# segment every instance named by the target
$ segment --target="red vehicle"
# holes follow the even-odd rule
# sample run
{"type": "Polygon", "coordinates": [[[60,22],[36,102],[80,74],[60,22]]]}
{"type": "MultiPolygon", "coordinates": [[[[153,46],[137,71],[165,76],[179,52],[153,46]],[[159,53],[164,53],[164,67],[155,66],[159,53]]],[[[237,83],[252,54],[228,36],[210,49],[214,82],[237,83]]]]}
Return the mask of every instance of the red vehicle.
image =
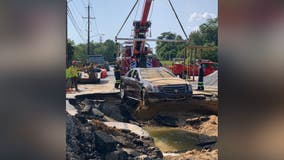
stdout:
{"type": "MultiPolygon", "coordinates": [[[[144,3],[142,15],[141,19],[138,21],[134,21],[133,23],[134,31],[133,36],[133,40],[127,41],[121,45],[119,55],[117,61],[120,63],[121,75],[123,75],[131,69],[134,68],[138,67],[143,68],[149,68],[146,66],[150,63],[150,59],[152,61],[147,55],[152,53],[152,50],[146,42],[145,37],[146,39],[146,34],[148,31],[151,25],[151,23],[148,19],[149,12],[152,4],[153,0],[145,0],[144,3]]],[[[159,63],[151,62],[152,63],[151,67],[159,67],[154,65],[158,64],[159,63]]],[[[116,40],[119,39],[116,36],[116,40]]]]}
{"type": "MultiPolygon", "coordinates": [[[[175,75],[179,75],[180,77],[185,78],[185,75],[188,73],[189,76],[198,76],[199,74],[199,64],[188,65],[184,65],[184,59],[180,58],[175,58],[174,60],[173,58],[173,63],[169,68],[175,75]]],[[[218,64],[209,60],[201,60],[201,64],[203,65],[204,69],[204,76],[208,75],[212,73],[218,69],[218,64]]]]}
{"type": "Polygon", "coordinates": [[[107,70],[106,69],[102,69],[101,67],[101,78],[105,78],[109,75],[107,75],[107,70]]]}
{"type": "Polygon", "coordinates": [[[101,78],[105,78],[109,75],[107,75],[107,70],[104,66],[100,65],[98,65],[97,68],[99,68],[101,72],[101,78]]]}
{"type": "MultiPolygon", "coordinates": [[[[121,71],[121,75],[123,75],[129,71],[129,70],[137,67],[138,68],[146,68],[158,67],[162,66],[158,59],[154,56],[152,56],[152,50],[146,42],[147,41],[153,41],[176,42],[180,42],[184,43],[188,41],[186,40],[172,40],[166,39],[168,40],[160,39],[146,39],[147,34],[151,25],[151,21],[148,21],[148,16],[151,9],[152,4],[154,0],[144,0],[144,3],[142,15],[140,20],[136,21],[133,22],[133,38],[129,39],[130,38],[118,38],[117,36],[121,30],[122,28],[120,30],[117,35],[116,34],[115,40],[129,40],[127,41],[121,45],[117,61],[121,71]]],[[[137,1],[135,5],[136,5],[138,1],[137,1]]]]}

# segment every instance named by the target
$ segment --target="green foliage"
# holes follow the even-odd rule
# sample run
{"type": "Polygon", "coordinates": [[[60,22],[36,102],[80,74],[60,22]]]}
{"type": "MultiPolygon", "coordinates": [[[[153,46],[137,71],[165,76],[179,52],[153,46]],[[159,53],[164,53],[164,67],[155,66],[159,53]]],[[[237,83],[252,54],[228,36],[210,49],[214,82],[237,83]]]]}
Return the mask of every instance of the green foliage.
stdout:
{"type": "Polygon", "coordinates": [[[87,45],[85,44],[79,44],[75,46],[73,59],[76,60],[80,61],[84,63],[86,62],[87,56],[87,45]]]}
{"type": "MultiPolygon", "coordinates": [[[[111,62],[115,60],[116,46],[115,42],[111,40],[106,40],[105,42],[101,43],[97,43],[91,42],[90,45],[90,54],[93,55],[103,55],[106,61],[107,61],[111,62]]],[[[83,63],[85,63],[87,58],[87,44],[79,44],[74,46],[74,54],[73,59],[80,61],[83,63]]]]}
{"type": "Polygon", "coordinates": [[[171,66],[173,62],[172,61],[168,61],[164,60],[165,61],[160,61],[163,66],[171,66]]]}
{"type": "MultiPolygon", "coordinates": [[[[163,60],[171,60],[173,58],[179,57],[183,55],[183,51],[184,45],[183,43],[177,43],[161,42],[157,42],[156,51],[157,54],[159,58],[161,58],[163,60]]],[[[163,39],[178,40],[182,40],[182,37],[179,35],[175,35],[177,34],[169,32],[165,32],[161,34],[162,35],[157,38],[159,39],[163,39]]]]}
{"type": "Polygon", "coordinates": [[[217,51],[218,41],[218,22],[217,18],[213,18],[215,19],[208,19],[206,23],[201,24],[198,31],[191,32],[191,33],[189,36],[190,41],[190,45],[194,45],[207,46],[213,47],[213,49],[208,51],[204,50],[203,53],[202,58],[204,59],[208,59],[215,62],[218,62],[218,58],[217,54],[218,50],[217,51]]]}
{"type": "Polygon", "coordinates": [[[75,45],[74,41],[68,39],[67,41],[66,54],[66,66],[70,66],[71,65],[74,53],[74,45],[75,45]]]}
{"type": "MultiPolygon", "coordinates": [[[[205,46],[209,46],[214,48],[213,50],[207,51],[204,50],[203,53],[202,58],[204,59],[208,59],[212,61],[217,62],[218,60],[217,54],[218,38],[218,22],[217,18],[213,18],[215,19],[208,19],[206,23],[201,24],[198,31],[194,31],[190,33],[189,38],[190,39],[189,43],[190,45],[205,46]]],[[[172,58],[182,58],[184,54],[184,44],[182,43],[157,42],[156,51],[157,54],[161,60],[172,60],[172,58]]],[[[160,39],[173,39],[180,40],[183,38],[179,35],[175,35],[177,34],[169,32],[164,32],[157,38],[160,39]]],[[[189,58],[186,59],[189,60],[189,58]]]]}

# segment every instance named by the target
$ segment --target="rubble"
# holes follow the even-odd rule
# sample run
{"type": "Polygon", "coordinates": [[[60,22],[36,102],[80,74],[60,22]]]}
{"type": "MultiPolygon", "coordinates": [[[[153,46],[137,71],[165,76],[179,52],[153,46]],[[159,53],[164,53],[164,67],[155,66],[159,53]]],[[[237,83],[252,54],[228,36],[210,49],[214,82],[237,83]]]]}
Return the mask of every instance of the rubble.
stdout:
{"type": "Polygon", "coordinates": [[[175,160],[176,159],[195,159],[202,158],[217,159],[218,152],[217,148],[218,126],[218,117],[214,115],[205,115],[201,114],[184,112],[176,113],[171,112],[159,113],[152,119],[148,121],[140,121],[133,119],[130,109],[136,110],[128,106],[133,106],[132,102],[127,102],[131,104],[121,104],[116,101],[103,101],[99,103],[93,103],[88,99],[82,99],[68,104],[74,106],[77,110],[75,115],[67,114],[67,135],[66,140],[67,144],[66,151],[66,159],[89,159],[124,160],[157,159],[175,160]],[[199,144],[197,144],[196,148],[203,148],[209,150],[193,150],[171,155],[168,152],[165,157],[160,149],[155,146],[153,138],[144,132],[143,128],[149,125],[152,126],[165,126],[182,129],[187,132],[198,134],[199,144]]]}
{"type": "Polygon", "coordinates": [[[76,116],[72,116],[67,114],[67,135],[66,139],[67,143],[66,154],[66,159],[94,159],[125,160],[139,159],[140,156],[145,155],[151,159],[162,159],[163,157],[162,152],[157,148],[155,146],[152,138],[142,137],[131,132],[110,127],[107,126],[98,120],[90,120],[88,121],[84,115],[77,114],[76,116]]]}

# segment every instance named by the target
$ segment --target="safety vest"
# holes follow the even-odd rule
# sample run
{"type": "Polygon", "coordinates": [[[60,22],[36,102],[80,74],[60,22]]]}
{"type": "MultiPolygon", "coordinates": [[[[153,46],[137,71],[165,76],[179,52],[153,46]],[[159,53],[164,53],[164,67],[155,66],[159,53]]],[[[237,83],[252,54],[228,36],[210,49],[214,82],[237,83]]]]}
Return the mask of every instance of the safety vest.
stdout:
{"type": "Polygon", "coordinates": [[[71,66],[68,68],[70,73],[71,78],[77,78],[78,76],[78,68],[74,66],[71,66]]]}
{"type": "Polygon", "coordinates": [[[66,79],[68,79],[72,78],[72,75],[70,71],[70,68],[67,68],[66,71],[66,79]]]}

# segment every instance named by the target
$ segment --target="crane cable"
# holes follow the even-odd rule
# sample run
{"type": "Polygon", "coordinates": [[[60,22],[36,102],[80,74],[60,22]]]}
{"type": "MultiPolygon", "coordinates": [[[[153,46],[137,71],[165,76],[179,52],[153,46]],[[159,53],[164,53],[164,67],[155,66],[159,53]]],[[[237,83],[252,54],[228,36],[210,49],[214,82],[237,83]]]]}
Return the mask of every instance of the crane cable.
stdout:
{"type": "MultiPolygon", "coordinates": [[[[153,0],[152,3],[152,8],[150,14],[149,20],[152,21],[152,16],[154,8],[154,2],[156,1],[153,0]]],[[[152,30],[150,25],[149,32],[150,30],[149,34],[151,34],[148,36],[152,37],[152,33],[151,30],[152,30]]]]}
{"type": "MultiPolygon", "coordinates": [[[[138,13],[139,7],[140,9],[140,2],[139,2],[137,7],[136,12],[134,18],[133,22],[134,21],[135,21],[138,13]]],[[[138,1],[139,1],[139,0],[138,0],[138,1]]]]}
{"type": "Polygon", "coordinates": [[[172,4],[171,0],[168,0],[171,7],[176,17],[183,32],[187,40],[189,40],[189,39],[181,23],[175,10],[172,4]]]}
{"type": "Polygon", "coordinates": [[[135,4],[134,5],[128,15],[123,24],[118,32],[115,37],[115,42],[116,40],[116,39],[119,34],[126,23],[129,17],[135,8],[139,0],[136,0],[135,4]]]}
{"type": "Polygon", "coordinates": [[[154,2],[156,1],[152,0],[152,7],[149,19],[151,21],[152,16],[154,8],[154,2]]]}

